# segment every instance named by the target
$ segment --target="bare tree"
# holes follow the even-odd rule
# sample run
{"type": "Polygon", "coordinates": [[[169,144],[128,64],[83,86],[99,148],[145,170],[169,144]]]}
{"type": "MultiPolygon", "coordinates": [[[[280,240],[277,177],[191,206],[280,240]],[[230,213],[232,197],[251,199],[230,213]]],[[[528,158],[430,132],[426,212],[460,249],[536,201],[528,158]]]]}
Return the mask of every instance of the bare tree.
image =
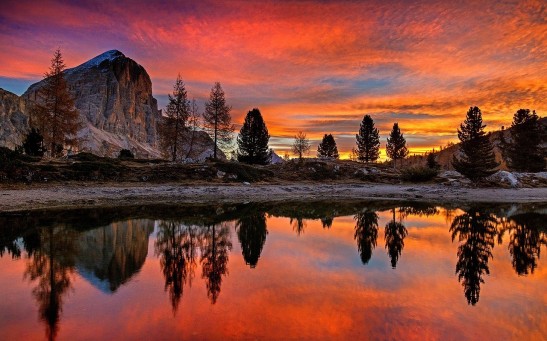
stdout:
{"type": "Polygon", "coordinates": [[[302,160],[304,154],[306,154],[310,151],[311,145],[309,140],[307,139],[306,134],[300,131],[295,137],[295,140],[292,147],[292,151],[299,156],[299,160],[302,160]]]}
{"type": "Polygon", "coordinates": [[[232,134],[235,129],[231,122],[230,112],[232,108],[226,104],[225,94],[219,82],[216,82],[214,86],[212,87],[209,100],[205,106],[205,111],[203,115],[204,121],[204,127],[214,139],[214,147],[213,158],[217,160],[217,150],[219,145],[226,147],[232,142],[232,134]]]}

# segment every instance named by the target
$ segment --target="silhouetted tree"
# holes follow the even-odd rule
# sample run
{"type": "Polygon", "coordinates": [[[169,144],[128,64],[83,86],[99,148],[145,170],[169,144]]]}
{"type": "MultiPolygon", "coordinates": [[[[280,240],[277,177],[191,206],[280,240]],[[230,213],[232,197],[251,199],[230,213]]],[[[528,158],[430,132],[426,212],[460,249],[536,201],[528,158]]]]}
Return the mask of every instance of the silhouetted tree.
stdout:
{"type": "Polygon", "coordinates": [[[48,227],[39,231],[40,246],[30,252],[27,251],[29,258],[24,276],[32,282],[37,281],[37,286],[31,291],[38,304],[39,308],[40,319],[46,323],[46,335],[48,340],[54,340],[59,330],[60,313],[62,310],[63,298],[68,292],[71,287],[72,275],[74,271],[74,258],[75,254],[74,235],[70,230],[60,227],[48,227]]]}
{"type": "Polygon", "coordinates": [[[240,218],[236,224],[236,228],[239,241],[241,245],[242,253],[246,264],[248,264],[251,268],[255,268],[260,257],[268,233],[266,223],[266,217],[264,212],[257,212],[240,218]]]}
{"type": "Polygon", "coordinates": [[[31,130],[25,139],[23,143],[23,147],[27,155],[34,156],[42,157],[45,153],[45,149],[43,140],[44,140],[42,135],[38,129],[31,128],[31,130]]]}
{"type": "Polygon", "coordinates": [[[377,128],[375,128],[374,123],[370,115],[365,115],[361,123],[360,127],[359,134],[356,135],[358,151],[358,160],[365,162],[372,162],[376,161],[379,157],[380,151],[380,145],[379,132],[377,128]]]}
{"type": "Polygon", "coordinates": [[[458,275],[458,280],[461,281],[464,288],[464,292],[469,304],[474,305],[479,301],[480,285],[484,282],[483,275],[489,273],[488,260],[492,257],[492,250],[494,246],[495,237],[497,233],[495,216],[482,212],[474,207],[465,213],[454,218],[450,228],[453,242],[457,238],[460,243],[458,250],[458,261],[456,265],[456,272],[458,275]]]}
{"type": "Polygon", "coordinates": [[[180,158],[181,148],[184,142],[187,122],[190,114],[190,105],[184,83],[179,73],[173,87],[173,93],[168,95],[168,104],[165,111],[166,116],[162,118],[162,120],[158,126],[158,130],[160,139],[160,146],[163,151],[173,162],[180,158]]]}
{"type": "Polygon", "coordinates": [[[372,253],[377,244],[378,230],[378,215],[375,211],[366,210],[358,213],[354,218],[356,222],[354,238],[357,240],[358,249],[362,263],[366,265],[369,261],[371,259],[372,253]]]}
{"type": "Polygon", "coordinates": [[[295,136],[295,140],[292,147],[292,150],[294,154],[298,155],[300,161],[302,161],[303,155],[308,153],[311,147],[310,141],[307,138],[305,133],[301,132],[300,132],[295,136]]]}
{"type": "Polygon", "coordinates": [[[408,154],[408,150],[406,146],[406,140],[401,132],[399,128],[398,123],[394,123],[392,130],[389,137],[387,139],[386,152],[388,157],[392,159],[394,167],[396,166],[396,161],[404,159],[408,154]]]}
{"type": "Polygon", "coordinates": [[[160,264],[165,280],[165,290],[169,290],[169,295],[174,315],[176,313],[183,294],[184,285],[192,286],[191,285],[195,272],[198,241],[198,228],[173,221],[161,221],[155,243],[155,253],[160,257],[160,264]]]}
{"type": "Polygon", "coordinates": [[[452,163],[456,171],[462,174],[471,180],[475,182],[495,173],[499,163],[495,161],[495,156],[493,150],[493,146],[488,137],[484,131],[485,125],[483,125],[482,114],[478,107],[472,107],[468,110],[465,121],[460,126],[458,130],[458,137],[461,142],[460,146],[461,158],[459,159],[454,155],[452,163]]]}
{"type": "MultiPolygon", "coordinates": [[[[501,143],[504,148],[504,156],[506,156],[509,167],[514,170],[528,172],[539,172],[545,170],[545,152],[541,145],[547,141],[547,133],[544,126],[539,122],[539,118],[535,111],[530,112],[530,109],[519,109],[514,115],[510,131],[511,139],[511,143],[501,143]]],[[[501,142],[506,142],[503,138],[501,142]]]]}
{"type": "Polygon", "coordinates": [[[268,147],[269,137],[268,130],[260,112],[256,107],[247,113],[246,117],[237,139],[238,147],[238,151],[237,155],[238,161],[250,164],[256,164],[265,165],[270,163],[271,159],[271,153],[268,147]]]}
{"type": "Polygon", "coordinates": [[[37,125],[43,135],[44,142],[49,148],[50,154],[54,157],[61,156],[65,145],[76,145],[76,134],[80,126],[79,118],[79,114],[74,105],[74,100],[68,91],[66,82],[63,73],[66,67],[60,50],[58,48],[54,53],[49,70],[45,75],[44,85],[39,91],[36,97],[36,101],[30,105],[31,116],[29,124],[32,126],[37,125]]]}
{"type": "Polygon", "coordinates": [[[214,139],[214,147],[213,158],[217,160],[217,149],[221,146],[225,147],[230,144],[234,127],[231,122],[230,112],[232,108],[226,104],[225,94],[219,82],[216,82],[211,90],[209,101],[205,105],[205,112],[203,113],[204,127],[214,139]]]}
{"type": "Polygon", "coordinates": [[[427,156],[426,163],[428,168],[439,171],[441,167],[440,165],[437,161],[434,153],[429,153],[427,156]]]}
{"type": "Polygon", "coordinates": [[[506,231],[510,232],[509,251],[512,257],[512,265],[518,275],[522,275],[533,274],[540,256],[541,245],[547,245],[547,234],[540,228],[545,225],[545,215],[536,213],[527,213],[509,217],[505,225],[500,233],[500,235],[506,231]]]}
{"type": "Polygon", "coordinates": [[[227,267],[229,252],[232,247],[229,230],[227,226],[223,224],[221,225],[209,225],[204,228],[201,238],[202,243],[200,248],[201,252],[202,277],[206,280],[207,295],[210,299],[212,304],[215,304],[220,293],[222,278],[229,272],[227,267]]]}
{"type": "Polygon", "coordinates": [[[332,134],[325,134],[321,142],[318,146],[317,155],[320,158],[338,159],[340,157],[339,156],[337,148],[336,143],[332,134]]]}
{"type": "Polygon", "coordinates": [[[393,219],[385,227],[385,239],[386,243],[385,247],[388,251],[389,256],[391,261],[391,265],[395,270],[398,260],[398,259],[401,254],[404,247],[404,240],[408,233],[407,229],[401,222],[397,222],[395,216],[395,208],[393,208],[393,219]]]}

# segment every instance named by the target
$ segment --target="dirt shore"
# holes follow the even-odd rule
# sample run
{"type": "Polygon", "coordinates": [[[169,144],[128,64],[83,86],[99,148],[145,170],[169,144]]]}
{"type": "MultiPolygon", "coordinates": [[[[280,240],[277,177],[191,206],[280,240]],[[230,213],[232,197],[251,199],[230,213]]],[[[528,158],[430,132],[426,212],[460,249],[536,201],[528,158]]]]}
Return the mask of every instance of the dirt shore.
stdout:
{"type": "Polygon", "coordinates": [[[256,202],[296,200],[360,200],[377,199],[425,201],[441,204],[472,203],[543,203],[547,202],[547,188],[477,188],[453,187],[440,184],[413,185],[373,184],[333,184],[301,183],[297,184],[240,184],[212,185],[162,184],[158,185],[144,184],[123,184],[45,185],[39,187],[17,188],[0,188],[0,212],[16,211],[51,208],[68,208],[102,206],[123,206],[149,204],[207,203],[256,202]]]}

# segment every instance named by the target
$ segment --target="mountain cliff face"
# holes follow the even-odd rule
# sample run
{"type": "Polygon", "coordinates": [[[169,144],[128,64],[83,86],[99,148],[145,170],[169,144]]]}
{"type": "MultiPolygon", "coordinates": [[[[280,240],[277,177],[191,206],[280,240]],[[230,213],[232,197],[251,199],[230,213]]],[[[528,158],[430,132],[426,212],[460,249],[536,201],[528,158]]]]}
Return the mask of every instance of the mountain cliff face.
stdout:
{"type": "Polygon", "coordinates": [[[25,103],[20,97],[10,92],[0,88],[0,146],[4,146],[13,149],[17,146],[22,145],[24,135],[28,129],[28,118],[25,113],[25,103]]]}
{"type": "Polygon", "coordinates": [[[139,272],[145,262],[148,251],[148,239],[154,228],[154,221],[144,220],[131,220],[129,221],[113,223],[107,226],[84,232],[77,238],[77,249],[76,266],[80,274],[92,284],[104,292],[114,292],[123,284],[130,280],[132,276],[139,272]]]}
{"type": "MultiPolygon", "coordinates": [[[[75,105],[79,112],[81,120],[85,125],[78,135],[81,141],[80,149],[97,153],[108,156],[114,156],[123,148],[134,150],[139,157],[158,157],[156,124],[160,117],[156,99],[152,95],[152,84],[149,76],[143,67],[117,50],[112,50],[104,53],[74,68],[65,70],[64,75],[67,82],[69,92],[75,100],[75,105]]],[[[45,85],[43,80],[30,86],[28,90],[22,96],[26,102],[39,100],[41,88],[45,85]]]]}

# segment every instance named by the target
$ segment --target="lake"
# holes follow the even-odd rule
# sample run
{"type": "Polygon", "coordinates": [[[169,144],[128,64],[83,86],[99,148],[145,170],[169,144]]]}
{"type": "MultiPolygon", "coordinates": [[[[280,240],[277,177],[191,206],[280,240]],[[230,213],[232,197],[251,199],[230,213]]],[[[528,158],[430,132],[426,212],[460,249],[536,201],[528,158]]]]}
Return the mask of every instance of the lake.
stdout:
{"type": "Polygon", "coordinates": [[[222,339],[329,340],[333,339],[422,340],[503,339],[538,340],[547,338],[547,272],[540,254],[545,254],[547,242],[547,204],[523,205],[441,207],[433,204],[392,202],[313,202],[255,203],[179,206],[148,206],[75,210],[50,210],[0,214],[0,340],[104,340],[109,339],[132,340],[215,340],[222,339]]]}

